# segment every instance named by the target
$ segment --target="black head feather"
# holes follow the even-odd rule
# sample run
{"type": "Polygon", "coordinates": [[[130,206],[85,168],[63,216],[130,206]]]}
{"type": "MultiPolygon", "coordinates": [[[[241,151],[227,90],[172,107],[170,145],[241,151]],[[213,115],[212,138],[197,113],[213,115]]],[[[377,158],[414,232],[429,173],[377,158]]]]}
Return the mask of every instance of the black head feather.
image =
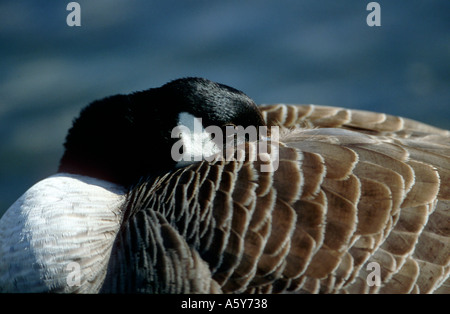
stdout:
{"type": "Polygon", "coordinates": [[[251,125],[258,126],[264,125],[263,119],[255,103],[242,92],[222,84],[199,78],[183,78],[168,83],[159,88],[155,88],[127,95],[117,95],[95,101],[82,110],[78,118],[74,120],[73,125],[66,138],[65,149],[58,171],[85,175],[114,182],[125,186],[129,186],[144,176],[155,175],[169,171],[175,167],[176,162],[171,159],[170,149],[176,139],[171,139],[171,131],[177,125],[179,112],[186,112],[203,119],[204,126],[215,125],[222,126],[228,124],[247,126],[251,125]]]}

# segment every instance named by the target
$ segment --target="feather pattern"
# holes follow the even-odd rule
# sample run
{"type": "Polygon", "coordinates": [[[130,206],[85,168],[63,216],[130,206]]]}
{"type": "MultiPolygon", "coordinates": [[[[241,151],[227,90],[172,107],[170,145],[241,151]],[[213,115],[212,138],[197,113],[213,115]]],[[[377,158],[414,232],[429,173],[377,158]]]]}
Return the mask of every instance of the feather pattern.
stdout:
{"type": "MultiPolygon", "coordinates": [[[[407,119],[379,113],[313,105],[288,105],[278,104],[259,107],[268,126],[276,125],[282,128],[279,143],[269,139],[270,144],[278,148],[279,166],[276,171],[263,172],[260,167],[268,162],[266,156],[256,153],[256,160],[203,162],[193,164],[162,176],[141,181],[128,195],[125,217],[112,252],[102,292],[223,293],[278,293],[285,292],[320,293],[450,293],[450,132],[407,119]],[[367,280],[373,275],[369,265],[380,266],[380,284],[370,285],[367,280]]],[[[252,150],[257,143],[248,143],[246,149],[252,150]]]]}
{"type": "Polygon", "coordinates": [[[103,284],[112,248],[121,223],[123,202],[126,197],[126,190],[108,182],[78,175],[56,174],[37,183],[12,205],[0,221],[0,292],[40,292],[87,293],[99,290],[103,284]]]}

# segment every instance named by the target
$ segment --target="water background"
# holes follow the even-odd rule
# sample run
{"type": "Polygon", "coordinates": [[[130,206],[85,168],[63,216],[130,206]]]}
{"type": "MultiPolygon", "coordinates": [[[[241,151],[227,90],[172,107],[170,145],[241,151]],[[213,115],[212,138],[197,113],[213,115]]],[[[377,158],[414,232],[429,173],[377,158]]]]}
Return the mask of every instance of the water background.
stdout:
{"type": "Polygon", "coordinates": [[[358,0],[273,1],[255,0],[199,1],[87,0],[78,2],[81,7],[81,27],[69,27],[66,23],[68,1],[1,0],[0,5],[0,216],[30,185],[56,172],[66,132],[79,110],[93,100],[117,93],[126,93],[158,86],[178,77],[199,76],[230,85],[245,92],[258,103],[309,103],[371,110],[409,117],[450,130],[450,0],[392,0],[378,1],[381,7],[381,27],[369,27],[366,23],[368,1],[358,0]]]}

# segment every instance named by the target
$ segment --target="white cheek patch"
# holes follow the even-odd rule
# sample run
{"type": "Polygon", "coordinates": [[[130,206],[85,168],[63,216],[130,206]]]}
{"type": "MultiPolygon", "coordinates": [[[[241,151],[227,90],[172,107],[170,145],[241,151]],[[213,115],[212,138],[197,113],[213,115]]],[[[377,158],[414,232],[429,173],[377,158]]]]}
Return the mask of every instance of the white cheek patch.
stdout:
{"type": "Polygon", "coordinates": [[[215,144],[211,137],[211,134],[202,126],[201,118],[197,118],[186,112],[181,112],[179,115],[179,122],[177,127],[172,130],[172,138],[181,138],[173,146],[171,151],[172,157],[177,163],[177,167],[185,166],[203,160],[209,160],[209,157],[221,152],[221,148],[215,144]]]}
{"type": "Polygon", "coordinates": [[[179,124],[172,130],[171,137],[180,139],[172,146],[171,153],[172,159],[177,162],[176,167],[183,167],[196,162],[203,161],[226,160],[245,161],[243,160],[256,161],[256,155],[262,161],[261,172],[272,172],[278,170],[279,160],[278,151],[279,131],[277,126],[272,126],[269,137],[266,126],[260,126],[258,131],[256,127],[251,125],[244,128],[241,126],[225,126],[225,133],[221,127],[212,125],[205,128],[203,126],[201,118],[197,118],[186,112],[179,113],[179,124]],[[247,137],[249,142],[256,144],[252,146],[257,150],[257,153],[249,152],[250,156],[245,156],[246,152],[244,145],[247,141],[247,137]]]}

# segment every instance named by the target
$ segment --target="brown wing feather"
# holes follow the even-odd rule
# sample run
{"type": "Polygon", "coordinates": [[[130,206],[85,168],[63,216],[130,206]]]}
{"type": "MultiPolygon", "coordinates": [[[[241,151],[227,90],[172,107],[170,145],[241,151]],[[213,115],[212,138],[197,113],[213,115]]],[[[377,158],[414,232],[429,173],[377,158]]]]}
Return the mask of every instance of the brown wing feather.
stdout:
{"type": "Polygon", "coordinates": [[[147,267],[153,271],[149,285],[163,286],[172,282],[171,292],[237,292],[378,293],[409,293],[448,292],[450,265],[450,186],[450,132],[410,120],[379,113],[320,106],[271,105],[260,108],[268,124],[282,127],[279,147],[279,168],[272,172],[262,172],[260,166],[267,162],[258,156],[258,160],[203,162],[186,167],[138,187],[129,194],[137,208],[125,223],[122,240],[125,244],[137,238],[144,245],[135,249],[141,252],[133,263],[127,262],[126,253],[117,252],[119,273],[127,267],[147,267]],[[367,284],[372,271],[366,265],[375,261],[380,267],[381,286],[367,284]],[[181,273],[183,267],[189,267],[193,272],[181,273]]]}
{"type": "Polygon", "coordinates": [[[349,129],[356,129],[362,132],[373,133],[377,134],[383,133],[400,137],[439,135],[446,137],[447,145],[449,140],[450,131],[441,129],[416,121],[409,119],[376,112],[315,105],[293,105],[276,104],[272,105],[261,105],[260,109],[268,125],[282,125],[286,127],[292,127],[296,125],[314,127],[333,127],[349,129]],[[294,106],[296,109],[289,109],[294,106]]]}
{"type": "MultiPolygon", "coordinates": [[[[348,273],[352,274],[342,288],[350,292],[431,292],[439,287],[448,278],[450,265],[450,221],[448,211],[449,180],[450,132],[407,119],[376,113],[338,108],[315,106],[295,106],[296,110],[286,109],[292,106],[274,105],[262,107],[263,115],[269,123],[289,127],[286,143],[303,151],[314,152],[323,157],[326,168],[335,167],[332,171],[337,172],[348,166],[359,182],[359,187],[347,188],[345,182],[329,176],[321,183],[321,189],[343,194],[350,202],[357,189],[360,194],[357,204],[357,226],[352,235],[352,243],[345,248],[352,257],[347,260],[341,257],[340,265],[320,279],[319,289],[316,284],[305,290],[327,292],[334,291],[328,286],[333,282],[335,292],[340,278],[344,278],[348,273]],[[368,274],[360,265],[377,260],[382,268],[381,276],[383,283],[381,288],[368,288],[364,276],[368,274]],[[313,129],[335,127],[357,131],[353,134],[338,132],[333,136],[332,132],[306,131],[301,126],[308,126],[313,129]],[[334,146],[351,150],[357,157],[353,166],[344,152],[339,154],[334,146]],[[354,270],[349,272],[348,260],[352,260],[354,270]],[[297,121],[287,125],[283,121],[297,121]],[[293,113],[297,117],[287,117],[293,113]],[[369,140],[364,134],[370,134],[369,140]]],[[[339,229],[334,226],[332,217],[339,215],[347,222],[351,221],[344,201],[336,202],[334,193],[327,192],[327,233],[339,239],[339,229]]],[[[334,254],[328,254],[328,265],[338,256],[334,254]]],[[[324,241],[324,247],[329,250],[329,245],[324,241]]],[[[316,272],[319,266],[315,265],[312,272],[316,272]]]]}

